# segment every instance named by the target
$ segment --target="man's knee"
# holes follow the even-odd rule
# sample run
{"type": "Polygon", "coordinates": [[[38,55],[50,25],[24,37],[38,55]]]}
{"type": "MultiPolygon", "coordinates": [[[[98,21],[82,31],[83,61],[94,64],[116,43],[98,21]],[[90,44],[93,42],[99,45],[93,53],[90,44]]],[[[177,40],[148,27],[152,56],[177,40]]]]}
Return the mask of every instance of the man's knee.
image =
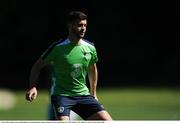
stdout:
{"type": "Polygon", "coordinates": [[[104,120],[111,121],[112,119],[110,115],[107,111],[102,111],[98,112],[94,114],[87,118],[87,120],[104,120]]]}
{"type": "Polygon", "coordinates": [[[65,121],[69,121],[70,119],[70,117],[68,116],[58,116],[57,119],[60,120],[65,121]]]}

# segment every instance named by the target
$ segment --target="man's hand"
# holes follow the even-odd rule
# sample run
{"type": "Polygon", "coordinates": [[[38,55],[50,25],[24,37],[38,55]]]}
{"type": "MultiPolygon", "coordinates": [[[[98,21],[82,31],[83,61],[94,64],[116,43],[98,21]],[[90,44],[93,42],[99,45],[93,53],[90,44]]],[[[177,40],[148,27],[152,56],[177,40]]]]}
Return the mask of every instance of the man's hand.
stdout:
{"type": "Polygon", "coordinates": [[[26,96],[26,100],[30,101],[31,103],[35,98],[36,100],[37,95],[37,91],[36,87],[32,87],[31,89],[27,91],[26,96]]]}

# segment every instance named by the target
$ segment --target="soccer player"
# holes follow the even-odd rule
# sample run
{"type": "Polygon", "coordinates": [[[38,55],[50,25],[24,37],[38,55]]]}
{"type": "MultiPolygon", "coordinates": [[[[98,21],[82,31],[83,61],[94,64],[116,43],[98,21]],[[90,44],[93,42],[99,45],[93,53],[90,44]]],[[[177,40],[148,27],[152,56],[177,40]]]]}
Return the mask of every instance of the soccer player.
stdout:
{"type": "Polygon", "coordinates": [[[98,60],[96,49],[92,43],[88,42],[83,38],[85,34],[87,25],[87,15],[79,11],[73,11],[68,14],[67,19],[68,34],[67,39],[53,44],[46,50],[32,67],[30,75],[30,88],[26,94],[26,98],[28,101],[32,101],[36,98],[37,94],[37,79],[39,75],[41,69],[46,65],[50,64],[53,66],[55,78],[51,90],[51,102],[56,115],[57,119],[62,120],[70,120],[70,110],[75,112],[85,120],[113,120],[109,114],[101,104],[98,100],[96,93],[98,74],[96,63],[98,60]],[[87,74],[90,84],[90,90],[86,84],[86,76],[87,74]]]}

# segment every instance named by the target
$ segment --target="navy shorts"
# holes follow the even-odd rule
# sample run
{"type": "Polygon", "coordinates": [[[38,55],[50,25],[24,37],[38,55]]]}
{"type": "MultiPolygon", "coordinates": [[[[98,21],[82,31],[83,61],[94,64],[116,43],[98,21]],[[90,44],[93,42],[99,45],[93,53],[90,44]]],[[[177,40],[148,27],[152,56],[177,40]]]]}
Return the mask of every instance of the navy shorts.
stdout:
{"type": "Polygon", "coordinates": [[[70,116],[70,110],[74,111],[76,113],[82,118],[85,120],[86,119],[90,116],[100,111],[101,111],[105,110],[103,106],[92,96],[91,95],[85,96],[78,96],[72,97],[68,96],[52,95],[51,98],[52,105],[54,109],[56,116],[70,116]]]}

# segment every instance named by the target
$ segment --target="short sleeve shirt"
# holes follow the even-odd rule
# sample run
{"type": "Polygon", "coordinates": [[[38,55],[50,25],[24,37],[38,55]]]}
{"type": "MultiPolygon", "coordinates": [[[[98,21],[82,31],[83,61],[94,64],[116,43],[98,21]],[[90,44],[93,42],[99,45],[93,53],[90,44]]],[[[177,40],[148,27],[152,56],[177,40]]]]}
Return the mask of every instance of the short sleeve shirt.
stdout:
{"type": "Polygon", "coordinates": [[[50,47],[47,51],[46,50],[42,56],[41,56],[46,64],[52,64],[54,69],[55,78],[56,78],[53,83],[51,91],[51,95],[75,96],[88,95],[90,94],[88,87],[86,85],[86,81],[87,69],[90,64],[95,64],[98,60],[97,54],[95,46],[91,43],[83,39],[82,38],[78,44],[77,44],[70,42],[68,38],[66,40],[60,43],[56,43],[51,46],[50,47]]]}

